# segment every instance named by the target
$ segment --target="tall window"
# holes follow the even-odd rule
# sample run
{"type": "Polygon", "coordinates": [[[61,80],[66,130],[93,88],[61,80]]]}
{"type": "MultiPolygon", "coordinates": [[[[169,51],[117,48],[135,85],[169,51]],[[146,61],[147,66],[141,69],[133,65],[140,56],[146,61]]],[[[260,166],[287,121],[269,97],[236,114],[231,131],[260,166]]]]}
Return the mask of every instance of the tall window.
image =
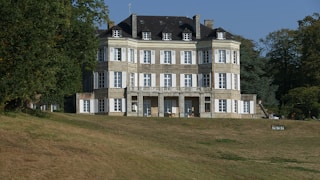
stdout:
{"type": "Polygon", "coordinates": [[[114,56],[114,60],[117,61],[121,61],[121,48],[115,48],[114,51],[115,49],[114,56]]]}
{"type": "Polygon", "coordinates": [[[226,73],[219,73],[219,88],[222,89],[226,89],[226,73]]]}
{"type": "Polygon", "coordinates": [[[164,112],[167,113],[172,113],[172,100],[164,100],[164,112]]]}
{"type": "Polygon", "coordinates": [[[142,36],[143,40],[151,40],[151,32],[142,32],[142,36]]]}
{"type": "Polygon", "coordinates": [[[172,40],[172,33],[163,33],[163,40],[172,40]]]}
{"type": "Polygon", "coordinates": [[[134,73],[130,73],[130,85],[131,87],[135,87],[135,74],[134,73]]]}
{"type": "Polygon", "coordinates": [[[243,104],[243,112],[246,113],[250,113],[250,101],[244,101],[243,104]]]}
{"type": "Polygon", "coordinates": [[[129,62],[133,63],[134,61],[134,49],[129,49],[129,62]]]}
{"type": "Polygon", "coordinates": [[[210,87],[210,74],[203,74],[203,87],[210,87]]]}
{"type": "Polygon", "coordinates": [[[103,60],[104,62],[104,48],[99,48],[98,53],[98,61],[102,62],[103,60]]]}
{"type": "Polygon", "coordinates": [[[100,88],[104,88],[105,86],[105,82],[104,81],[105,79],[104,72],[99,72],[98,75],[98,87],[100,88]]]}
{"type": "Polygon", "coordinates": [[[122,110],[122,99],[118,98],[120,99],[114,99],[114,111],[117,112],[121,112],[122,110]]]}
{"type": "Polygon", "coordinates": [[[190,51],[184,51],[184,64],[192,64],[192,52],[190,51]]]}
{"type": "Polygon", "coordinates": [[[233,63],[236,64],[237,64],[237,51],[233,51],[233,63]]]}
{"type": "Polygon", "coordinates": [[[234,89],[238,89],[238,75],[237,74],[233,74],[234,88],[234,89]]]}
{"type": "Polygon", "coordinates": [[[227,110],[227,101],[224,99],[219,99],[219,112],[226,112],[227,110]]]}
{"type": "Polygon", "coordinates": [[[144,63],[147,64],[151,64],[151,51],[149,50],[144,50],[144,63]]]}
{"type": "Polygon", "coordinates": [[[112,37],[121,37],[121,30],[113,30],[112,33],[113,31],[112,37]]]}
{"type": "Polygon", "coordinates": [[[122,72],[114,72],[114,87],[119,88],[123,87],[122,86],[122,72]]]}
{"type": "Polygon", "coordinates": [[[144,87],[151,87],[151,74],[144,74],[144,87]]]}
{"type": "Polygon", "coordinates": [[[171,57],[171,51],[164,51],[164,63],[167,64],[171,64],[172,60],[171,59],[172,55],[171,57]]]}
{"type": "Polygon", "coordinates": [[[164,86],[167,87],[172,87],[172,74],[164,74],[164,86]]]}
{"type": "Polygon", "coordinates": [[[186,41],[190,41],[192,38],[192,33],[183,33],[183,40],[186,41]]]}
{"type": "Polygon", "coordinates": [[[210,60],[209,57],[210,59],[209,55],[209,51],[203,51],[203,62],[204,64],[209,63],[210,63],[210,60]]]}
{"type": "Polygon", "coordinates": [[[226,63],[226,50],[219,50],[219,62],[222,63],[226,63]]]}
{"type": "Polygon", "coordinates": [[[186,87],[192,87],[192,74],[185,74],[185,79],[184,77],[185,83],[184,82],[185,86],[186,87]]]}
{"type": "Polygon", "coordinates": [[[210,112],[211,110],[211,105],[210,107],[211,103],[210,97],[205,97],[205,112],[210,112]]]}
{"type": "Polygon", "coordinates": [[[104,112],[105,110],[105,103],[104,99],[99,99],[98,102],[98,108],[99,112],[104,112]]]}
{"type": "Polygon", "coordinates": [[[234,108],[234,112],[238,112],[238,104],[237,100],[234,100],[234,106],[233,110],[234,108]]]}
{"type": "Polygon", "coordinates": [[[83,112],[88,112],[89,114],[90,110],[90,100],[83,100],[83,112]]]}

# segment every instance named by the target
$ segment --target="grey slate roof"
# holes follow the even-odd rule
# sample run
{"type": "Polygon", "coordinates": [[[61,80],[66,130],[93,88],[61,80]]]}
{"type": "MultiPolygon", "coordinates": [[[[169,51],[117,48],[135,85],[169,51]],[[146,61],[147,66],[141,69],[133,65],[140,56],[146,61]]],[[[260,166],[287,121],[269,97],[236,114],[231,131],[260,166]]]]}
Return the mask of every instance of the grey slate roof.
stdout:
{"type": "MultiPolygon", "coordinates": [[[[142,39],[142,32],[151,32],[152,40],[162,40],[162,32],[172,33],[172,40],[182,40],[182,34],[186,29],[192,33],[192,39],[195,40],[196,36],[194,24],[194,20],[190,18],[186,17],[178,16],[141,16],[137,15],[137,39],[142,39]]],[[[115,26],[110,29],[103,31],[100,35],[101,38],[108,37],[112,37],[112,30],[118,29],[122,31],[122,37],[127,37],[132,38],[132,15],[127,18],[115,26]]],[[[212,39],[216,39],[216,32],[226,32],[226,39],[233,39],[233,35],[231,33],[227,32],[222,28],[211,29],[211,28],[204,25],[200,23],[201,40],[212,39]]]]}

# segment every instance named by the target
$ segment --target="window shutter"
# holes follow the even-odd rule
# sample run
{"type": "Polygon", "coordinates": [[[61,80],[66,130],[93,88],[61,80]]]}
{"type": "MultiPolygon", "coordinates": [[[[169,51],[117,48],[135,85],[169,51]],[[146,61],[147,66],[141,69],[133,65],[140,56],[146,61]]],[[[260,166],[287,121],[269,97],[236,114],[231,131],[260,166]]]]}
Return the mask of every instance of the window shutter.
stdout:
{"type": "Polygon", "coordinates": [[[254,101],[250,101],[250,112],[248,113],[252,114],[256,113],[254,111],[255,105],[254,101]]]}
{"type": "Polygon", "coordinates": [[[230,63],[230,50],[226,50],[226,63],[230,63]]]}
{"type": "Polygon", "coordinates": [[[152,73],[154,74],[151,74],[151,87],[156,87],[156,74],[152,73]]]}
{"type": "Polygon", "coordinates": [[[79,101],[79,113],[83,113],[84,112],[83,109],[84,108],[83,105],[84,102],[81,98],[79,101]]]}
{"type": "Polygon", "coordinates": [[[215,99],[214,102],[215,100],[215,112],[219,112],[219,99],[215,99]]]}
{"type": "Polygon", "coordinates": [[[115,112],[114,107],[114,99],[112,98],[110,99],[109,100],[109,106],[110,108],[109,107],[110,112],[115,112]]]}
{"type": "Polygon", "coordinates": [[[95,111],[95,99],[90,99],[89,103],[90,105],[90,113],[94,113],[95,111]]]}
{"type": "Polygon", "coordinates": [[[192,64],[196,64],[196,51],[192,51],[192,64]]]}
{"type": "Polygon", "coordinates": [[[122,108],[122,112],[126,112],[126,99],[124,98],[122,98],[122,104],[121,102],[122,108]]]}
{"type": "Polygon", "coordinates": [[[239,113],[243,114],[244,112],[243,113],[243,108],[244,104],[243,101],[239,101],[239,113]]]}
{"type": "Polygon", "coordinates": [[[94,104],[93,108],[94,106],[93,113],[97,113],[98,111],[98,107],[99,107],[98,103],[98,99],[94,99],[93,102],[94,100],[94,104]]]}
{"type": "Polygon", "coordinates": [[[180,51],[180,64],[185,64],[184,61],[184,51],[180,51]]]}
{"type": "Polygon", "coordinates": [[[140,50],[140,64],[144,64],[144,50],[140,50]]]}
{"type": "Polygon", "coordinates": [[[136,73],[134,73],[134,82],[135,80],[134,85],[136,87],[138,87],[138,74],[136,73]]]}
{"type": "Polygon", "coordinates": [[[164,64],[164,51],[162,49],[160,52],[160,64],[164,64]]]}
{"type": "Polygon", "coordinates": [[[202,64],[203,62],[203,52],[202,51],[198,51],[198,64],[202,64]]]}
{"type": "Polygon", "coordinates": [[[215,61],[213,62],[218,63],[219,63],[219,50],[217,48],[215,51],[215,56],[214,57],[215,61]]]}
{"type": "Polygon", "coordinates": [[[185,75],[184,74],[180,74],[180,87],[185,87],[185,82],[184,84],[185,79],[185,75]]]}
{"type": "Polygon", "coordinates": [[[108,73],[105,69],[104,74],[104,88],[108,88],[108,73]]]}
{"type": "Polygon", "coordinates": [[[175,51],[171,51],[172,58],[171,56],[172,60],[172,64],[176,64],[176,56],[175,51]]]}
{"type": "Polygon", "coordinates": [[[127,61],[126,58],[126,48],[121,48],[121,61],[127,61]]]}
{"type": "Polygon", "coordinates": [[[155,64],[155,50],[151,50],[151,64],[155,64]]]}
{"type": "Polygon", "coordinates": [[[93,72],[93,89],[98,89],[98,80],[99,76],[98,72],[93,72]]]}
{"type": "Polygon", "coordinates": [[[109,86],[110,88],[114,88],[114,71],[110,71],[109,74],[109,86]]]}
{"type": "Polygon", "coordinates": [[[127,76],[126,72],[122,72],[121,75],[122,73],[122,88],[126,88],[127,84],[126,78],[127,80],[127,76]]]}
{"type": "Polygon", "coordinates": [[[212,85],[212,73],[209,73],[209,86],[211,89],[212,85]]]}
{"type": "Polygon", "coordinates": [[[197,87],[197,75],[196,74],[192,74],[192,87],[197,87]]]}
{"type": "Polygon", "coordinates": [[[199,87],[203,87],[203,74],[198,74],[198,85],[199,87]]]}
{"type": "MultiPolygon", "coordinates": [[[[127,52],[128,62],[130,62],[131,58],[131,51],[130,53],[131,49],[132,48],[128,48],[127,52]]],[[[132,56],[132,58],[133,58],[133,57],[132,56]]]]}
{"type": "Polygon", "coordinates": [[[176,87],[176,74],[172,74],[172,87],[176,87]]]}
{"type": "Polygon", "coordinates": [[[209,55],[209,63],[212,63],[212,50],[210,50],[208,51],[209,55]]]}
{"type": "Polygon", "coordinates": [[[112,47],[110,47],[110,54],[109,59],[110,61],[114,61],[114,48],[112,47]]]}
{"type": "Polygon", "coordinates": [[[172,100],[172,113],[176,113],[176,112],[177,106],[176,108],[177,104],[176,106],[176,100],[172,100]]]}
{"type": "Polygon", "coordinates": [[[240,90],[240,74],[236,75],[238,76],[237,81],[238,79],[238,85],[237,90],[240,90]]]}
{"type": "Polygon", "coordinates": [[[228,113],[232,112],[232,100],[231,99],[227,99],[227,111],[228,113]]]}
{"type": "Polygon", "coordinates": [[[144,75],[145,74],[141,73],[139,75],[139,85],[140,87],[144,87],[144,75]]]}
{"type": "Polygon", "coordinates": [[[219,89],[219,73],[214,73],[215,78],[214,76],[215,83],[215,87],[213,88],[218,89],[219,89]]]}
{"type": "Polygon", "coordinates": [[[134,49],[134,63],[137,63],[137,51],[138,50],[134,49]]]}
{"type": "Polygon", "coordinates": [[[164,87],[164,74],[161,73],[160,76],[160,87],[164,87]]]}
{"type": "Polygon", "coordinates": [[[231,78],[232,80],[232,74],[230,73],[226,73],[226,89],[231,89],[232,82],[231,78]]]}
{"type": "Polygon", "coordinates": [[[107,46],[104,46],[104,56],[103,60],[106,61],[108,60],[108,50],[107,46]]]}
{"type": "Polygon", "coordinates": [[[108,99],[106,98],[104,98],[104,112],[108,112],[108,99]]]}
{"type": "Polygon", "coordinates": [[[237,64],[240,65],[240,53],[241,52],[237,51],[237,64]]]}

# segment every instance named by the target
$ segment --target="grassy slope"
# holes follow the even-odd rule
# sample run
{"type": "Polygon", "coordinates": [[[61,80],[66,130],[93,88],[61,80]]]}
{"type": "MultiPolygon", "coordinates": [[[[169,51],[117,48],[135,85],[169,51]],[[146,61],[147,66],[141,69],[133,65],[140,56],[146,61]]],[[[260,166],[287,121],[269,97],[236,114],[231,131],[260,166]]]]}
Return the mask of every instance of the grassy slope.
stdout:
{"type": "Polygon", "coordinates": [[[0,179],[315,179],[320,176],[320,121],[286,121],[230,119],[189,119],[167,118],[138,118],[99,116],[91,116],[54,113],[47,120],[20,114],[13,117],[0,115],[0,179]],[[284,131],[272,131],[270,126],[275,123],[281,123],[288,128],[284,131]]]}

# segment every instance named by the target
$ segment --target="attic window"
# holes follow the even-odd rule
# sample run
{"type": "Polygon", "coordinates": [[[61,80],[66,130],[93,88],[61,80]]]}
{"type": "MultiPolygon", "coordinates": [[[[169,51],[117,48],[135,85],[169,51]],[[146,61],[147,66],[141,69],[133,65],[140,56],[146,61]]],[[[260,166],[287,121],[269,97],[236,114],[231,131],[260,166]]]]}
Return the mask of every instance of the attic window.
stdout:
{"type": "Polygon", "coordinates": [[[121,37],[121,30],[113,30],[112,33],[113,31],[112,36],[113,37],[121,37]]]}
{"type": "Polygon", "coordinates": [[[186,32],[181,35],[183,35],[182,39],[185,41],[191,41],[192,39],[192,33],[186,32]]]}
{"type": "Polygon", "coordinates": [[[165,40],[172,40],[172,33],[162,33],[162,37],[163,35],[162,39],[165,40]]]}
{"type": "Polygon", "coordinates": [[[226,39],[226,33],[224,32],[217,32],[217,39],[226,39]]]}
{"type": "Polygon", "coordinates": [[[142,32],[142,39],[145,40],[151,40],[151,32],[142,32]]]}

